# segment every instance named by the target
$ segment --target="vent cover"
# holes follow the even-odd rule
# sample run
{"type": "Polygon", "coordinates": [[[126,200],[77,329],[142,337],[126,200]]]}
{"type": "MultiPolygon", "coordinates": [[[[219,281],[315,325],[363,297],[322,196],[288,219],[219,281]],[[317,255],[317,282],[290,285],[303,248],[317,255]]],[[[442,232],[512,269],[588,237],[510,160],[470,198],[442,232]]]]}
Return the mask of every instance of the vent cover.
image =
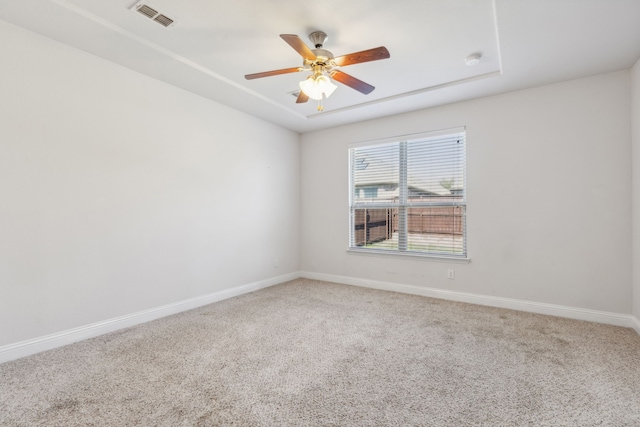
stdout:
{"type": "Polygon", "coordinates": [[[153,17],[154,21],[155,21],[166,27],[172,26],[171,25],[175,22],[172,19],[162,14],[158,14],[154,19],[153,17]]]}
{"type": "Polygon", "coordinates": [[[158,11],[154,8],[142,2],[141,2],[133,6],[132,10],[136,11],[142,15],[152,20],[165,27],[170,27],[174,25],[176,21],[173,19],[158,11]]]}
{"type": "Polygon", "coordinates": [[[157,15],[158,15],[158,12],[154,9],[146,5],[142,4],[142,5],[137,6],[137,11],[142,14],[152,19],[157,15]]]}

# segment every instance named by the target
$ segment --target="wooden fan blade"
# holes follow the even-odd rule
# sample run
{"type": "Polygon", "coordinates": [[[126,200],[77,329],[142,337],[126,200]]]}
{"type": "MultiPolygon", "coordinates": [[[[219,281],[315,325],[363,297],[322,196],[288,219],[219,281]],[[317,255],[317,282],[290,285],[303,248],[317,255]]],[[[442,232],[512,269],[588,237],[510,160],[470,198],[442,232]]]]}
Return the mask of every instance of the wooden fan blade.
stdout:
{"type": "Polygon", "coordinates": [[[281,34],[280,37],[286,42],[295,50],[305,59],[312,61],[316,59],[316,55],[309,48],[297,35],[285,34],[281,34]]]}
{"type": "Polygon", "coordinates": [[[301,90],[297,98],[296,103],[306,103],[309,99],[309,97],[301,90]]]}
{"type": "Polygon", "coordinates": [[[303,58],[312,61],[317,57],[302,40],[302,39],[294,34],[279,34],[282,40],[286,41],[288,45],[295,49],[303,58]]]}
{"type": "Polygon", "coordinates": [[[390,58],[390,55],[385,46],[379,47],[363,51],[349,54],[334,58],[336,65],[341,66],[353,65],[354,64],[390,58]]]}
{"type": "Polygon", "coordinates": [[[376,88],[350,75],[340,71],[334,71],[330,76],[337,81],[346,85],[366,95],[372,92],[376,88]]]}
{"type": "Polygon", "coordinates": [[[259,78],[272,76],[284,74],[297,72],[301,71],[301,67],[293,67],[295,68],[290,68],[270,71],[251,74],[245,75],[245,79],[249,80],[259,78]]]}

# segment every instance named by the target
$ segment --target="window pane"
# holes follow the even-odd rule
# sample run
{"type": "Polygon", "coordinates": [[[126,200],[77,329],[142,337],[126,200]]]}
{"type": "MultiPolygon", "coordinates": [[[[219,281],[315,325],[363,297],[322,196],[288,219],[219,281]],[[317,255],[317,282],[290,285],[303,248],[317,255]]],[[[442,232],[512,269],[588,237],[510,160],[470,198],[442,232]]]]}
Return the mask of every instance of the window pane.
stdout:
{"type": "Polygon", "coordinates": [[[352,223],[353,230],[352,235],[354,240],[351,246],[356,246],[383,249],[397,249],[397,235],[394,244],[393,239],[393,235],[394,223],[397,228],[397,208],[383,208],[381,209],[354,209],[352,223]]]}
{"type": "Polygon", "coordinates": [[[465,213],[465,206],[448,206],[444,207],[429,207],[407,208],[408,231],[407,238],[409,251],[416,251],[447,255],[464,255],[465,213]]]}
{"type": "Polygon", "coordinates": [[[371,203],[390,202],[397,201],[398,193],[399,170],[398,153],[398,143],[387,144],[360,148],[352,150],[352,174],[354,187],[353,190],[353,198],[355,203],[371,203]]]}
{"type": "MultiPolygon", "coordinates": [[[[464,206],[448,206],[446,207],[430,207],[408,208],[407,212],[408,234],[407,232],[408,251],[426,252],[443,255],[464,255],[464,229],[465,225],[464,206]]],[[[364,247],[372,249],[398,250],[398,208],[385,208],[381,209],[354,209],[353,228],[353,246],[364,247]]]]}
{"type": "Polygon", "coordinates": [[[464,157],[464,140],[462,135],[448,135],[450,136],[429,139],[409,141],[407,149],[407,179],[409,203],[416,202],[458,201],[464,199],[464,189],[465,181],[464,172],[465,166],[464,157]]]}

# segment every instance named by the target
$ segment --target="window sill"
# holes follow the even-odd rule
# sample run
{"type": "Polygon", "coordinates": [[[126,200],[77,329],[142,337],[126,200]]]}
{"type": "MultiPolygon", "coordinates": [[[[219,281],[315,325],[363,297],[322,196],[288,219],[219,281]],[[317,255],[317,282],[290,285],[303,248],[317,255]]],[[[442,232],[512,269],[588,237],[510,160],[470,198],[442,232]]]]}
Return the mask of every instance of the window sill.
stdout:
{"type": "Polygon", "coordinates": [[[471,259],[467,257],[459,257],[442,255],[424,254],[413,252],[405,252],[393,251],[378,249],[348,248],[347,251],[349,253],[366,255],[381,256],[404,257],[408,258],[421,259],[428,261],[434,261],[456,263],[461,263],[465,264],[470,263],[471,259]]]}

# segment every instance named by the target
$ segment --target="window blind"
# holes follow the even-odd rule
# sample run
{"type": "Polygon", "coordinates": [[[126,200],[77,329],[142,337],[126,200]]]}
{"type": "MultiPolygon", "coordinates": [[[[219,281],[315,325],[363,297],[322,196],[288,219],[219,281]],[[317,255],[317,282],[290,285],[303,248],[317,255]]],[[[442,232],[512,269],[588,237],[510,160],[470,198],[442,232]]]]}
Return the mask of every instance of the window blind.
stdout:
{"type": "Polygon", "coordinates": [[[466,257],[466,183],[465,132],[453,133],[428,137],[411,138],[371,145],[360,145],[349,150],[350,172],[350,231],[349,236],[350,248],[411,253],[440,256],[466,257]]]}

